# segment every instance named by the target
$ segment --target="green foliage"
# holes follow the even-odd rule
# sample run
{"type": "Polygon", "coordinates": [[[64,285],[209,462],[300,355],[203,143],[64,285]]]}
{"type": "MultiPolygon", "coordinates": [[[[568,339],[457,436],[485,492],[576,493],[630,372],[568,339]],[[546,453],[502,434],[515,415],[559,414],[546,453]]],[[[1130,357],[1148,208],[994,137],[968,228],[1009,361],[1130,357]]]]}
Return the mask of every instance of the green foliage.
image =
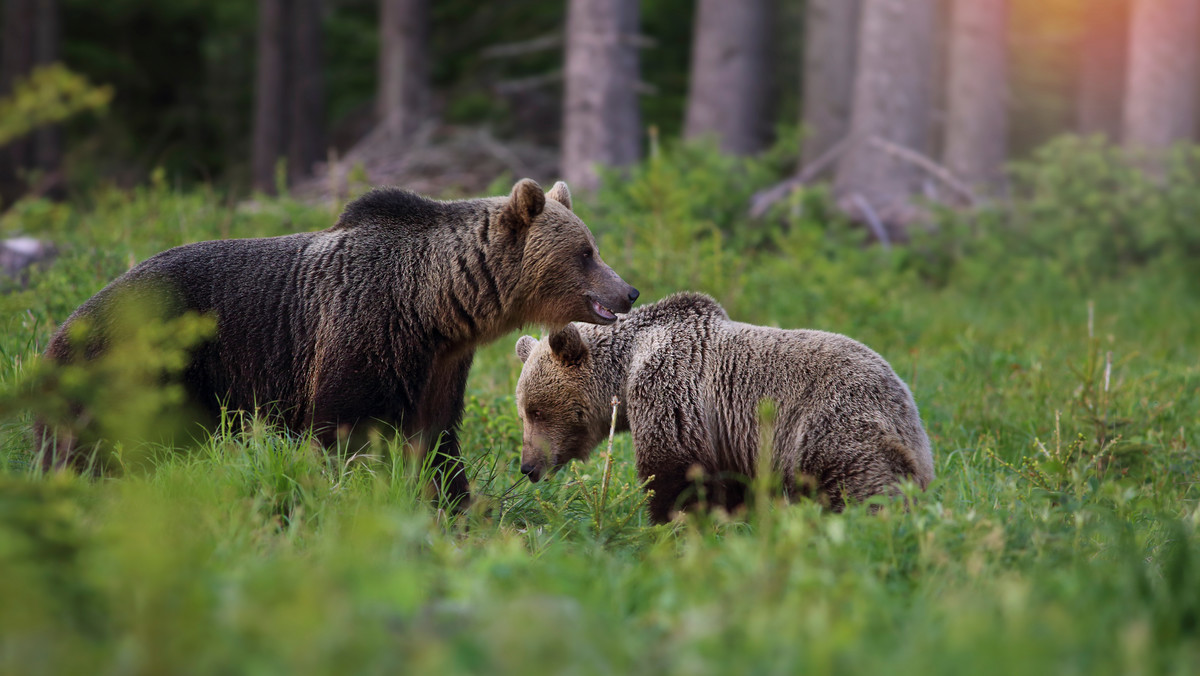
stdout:
{"type": "MultiPolygon", "coordinates": [[[[131,466],[141,461],[148,450],[143,446],[145,442],[174,442],[182,445],[195,430],[191,429],[198,413],[186,405],[183,387],[178,378],[187,365],[189,350],[215,332],[215,318],[190,314],[165,320],[154,298],[132,297],[117,300],[107,336],[112,346],[96,359],[64,365],[36,359],[26,366],[21,389],[9,396],[0,396],[0,416],[24,410],[55,426],[57,434],[68,434],[86,448],[104,441],[106,447],[93,461],[103,465],[131,466]]],[[[92,335],[93,327],[84,320],[73,325],[69,337],[77,355],[82,355],[98,338],[92,335]]]]}
{"type": "Polygon", "coordinates": [[[1099,138],[1081,139],[1068,136],[1037,151],[1032,160],[1014,165],[1014,189],[1020,198],[1014,203],[1013,224],[1016,231],[1014,240],[1023,242],[1031,251],[1053,253],[1070,273],[1090,276],[1109,275],[1129,265],[1141,265],[1165,256],[1190,257],[1200,253],[1200,201],[1194,189],[1200,176],[1200,154],[1195,147],[1179,146],[1169,157],[1161,180],[1146,172],[1147,159],[1130,156],[1099,138]]]}
{"type": "Polygon", "coordinates": [[[109,87],[92,85],[83,77],[58,64],[36,68],[27,78],[16,82],[10,95],[0,100],[0,147],[29,133],[39,127],[60,122],[82,112],[103,110],[111,100],[114,91],[109,87]]]}
{"type": "MultiPolygon", "coordinates": [[[[704,148],[667,146],[655,159],[609,181],[593,202],[577,206],[598,235],[604,258],[651,301],[686,287],[709,291],[740,321],[846,332],[882,353],[911,387],[933,442],[938,479],[910,502],[829,515],[813,500],[784,505],[762,480],[745,515],[701,514],[664,526],[649,526],[628,434],[615,436],[608,483],[603,450],[532,486],[518,472],[521,432],[512,397],[519,367],[510,335],[478,351],[461,434],[476,502],[462,515],[449,514],[430,499],[428,466],[391,438],[352,458],[320,454],[305,437],[283,434],[253,417],[231,415],[196,449],[156,454],[154,470],[95,480],[29,470],[28,413],[0,425],[0,670],[22,673],[229,671],[473,673],[1188,673],[1200,659],[1200,483],[1200,324],[1200,293],[1183,247],[1192,233],[1172,211],[1186,204],[1190,173],[1176,174],[1160,196],[1125,184],[1124,165],[1097,164],[1089,145],[1060,145],[1026,168],[1012,208],[971,215],[940,213],[939,230],[885,253],[837,217],[822,190],[802,191],[761,222],[743,216],[749,195],[776,180],[781,163],[722,159],[704,148]],[[1140,252],[1134,257],[1080,213],[1110,217],[1140,252]]],[[[272,235],[327,227],[337,206],[307,207],[284,198],[231,207],[212,191],[173,192],[162,180],[132,192],[97,191],[82,206],[23,201],[0,220],[0,229],[46,235],[65,244],[55,265],[33,274],[29,290],[0,297],[0,394],[23,392],[54,324],[134,261],[188,240],[272,235]]]]}

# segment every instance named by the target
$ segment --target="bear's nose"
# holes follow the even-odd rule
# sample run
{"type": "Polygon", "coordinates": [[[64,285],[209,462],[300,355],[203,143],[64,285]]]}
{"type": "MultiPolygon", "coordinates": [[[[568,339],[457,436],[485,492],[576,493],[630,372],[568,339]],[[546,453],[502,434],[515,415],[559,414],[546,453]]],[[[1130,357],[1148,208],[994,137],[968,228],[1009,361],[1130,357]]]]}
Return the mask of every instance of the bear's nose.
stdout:
{"type": "Polygon", "coordinates": [[[532,483],[535,483],[539,481],[541,474],[540,469],[535,465],[531,463],[523,463],[520,468],[520,471],[527,476],[532,483]]]}
{"type": "Polygon", "coordinates": [[[628,295],[628,298],[631,304],[639,297],[640,293],[636,288],[630,287],[630,291],[628,295]]]}

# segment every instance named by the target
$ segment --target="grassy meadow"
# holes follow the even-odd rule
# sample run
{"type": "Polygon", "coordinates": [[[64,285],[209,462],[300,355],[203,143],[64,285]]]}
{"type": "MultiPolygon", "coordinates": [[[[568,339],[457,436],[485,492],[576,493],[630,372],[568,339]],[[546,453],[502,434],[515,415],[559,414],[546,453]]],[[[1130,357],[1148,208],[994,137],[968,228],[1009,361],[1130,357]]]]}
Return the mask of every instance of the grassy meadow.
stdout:
{"type": "MultiPolygon", "coordinates": [[[[472,373],[462,437],[477,502],[464,516],[450,516],[430,499],[419,462],[383,442],[369,458],[322,457],[304,439],[280,435],[258,421],[232,422],[196,448],[118,448],[128,467],[99,479],[40,474],[29,466],[31,410],[51,410],[62,401],[37,387],[38,357],[56,323],[128,266],[170,246],[212,238],[264,236],[328,227],[341,205],[306,206],[285,198],[234,205],[214,191],[175,192],[160,180],[133,192],[99,191],[72,204],[21,202],[0,219],[0,234],[28,233],[58,242],[63,255],[24,288],[0,296],[0,673],[282,673],[829,674],[1196,673],[1200,650],[1200,180],[1195,156],[1180,154],[1164,182],[1150,181],[1095,143],[1066,140],[1014,170],[1012,202],[970,214],[936,213],[937,229],[885,250],[839,219],[821,189],[798,194],[760,222],[744,216],[748,197],[781,175],[774,157],[742,162],[690,147],[665,151],[577,207],[600,241],[601,255],[650,302],[683,288],[709,292],[739,321],[840,331],[879,351],[911,386],[933,443],[938,479],[910,508],[830,514],[812,501],[789,505],[762,491],[745,514],[695,514],[668,526],[650,527],[635,476],[628,434],[614,440],[613,479],[602,496],[603,453],[534,486],[520,478],[514,334],[480,350],[472,373]]],[[[89,404],[116,428],[157,414],[159,402],[110,373],[89,404]]],[[[170,340],[152,337],[122,365],[169,364],[170,340]]]]}

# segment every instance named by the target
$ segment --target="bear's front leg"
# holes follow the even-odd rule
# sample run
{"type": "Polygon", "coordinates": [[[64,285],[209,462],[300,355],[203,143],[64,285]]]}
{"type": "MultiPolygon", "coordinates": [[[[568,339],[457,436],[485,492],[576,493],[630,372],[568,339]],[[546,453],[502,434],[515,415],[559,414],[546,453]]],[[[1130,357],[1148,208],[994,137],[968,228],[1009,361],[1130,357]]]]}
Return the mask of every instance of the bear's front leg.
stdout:
{"type": "Polygon", "coordinates": [[[696,471],[712,465],[712,445],[702,407],[704,399],[699,387],[700,380],[695,363],[680,357],[680,350],[658,349],[635,359],[627,390],[627,408],[639,475],[642,480],[655,477],[646,489],[655,491],[649,503],[651,520],[660,524],[669,521],[673,513],[699,502],[708,505],[712,498],[709,472],[696,471]]]}
{"type": "Polygon", "coordinates": [[[705,469],[706,460],[711,453],[708,447],[707,437],[682,408],[677,408],[666,415],[656,419],[631,421],[639,479],[643,481],[655,477],[646,487],[654,492],[649,502],[650,516],[654,523],[669,522],[675,512],[688,509],[698,504],[708,508],[716,499],[720,505],[724,492],[718,491],[714,475],[705,469]],[[680,434],[680,430],[693,430],[695,434],[680,434]]]}
{"type": "Polygon", "coordinates": [[[463,511],[470,503],[469,484],[461,454],[457,434],[463,411],[466,381],[473,358],[473,351],[456,355],[435,357],[428,385],[418,408],[417,423],[427,452],[436,452],[431,464],[434,473],[433,480],[439,493],[454,511],[463,511]]]}
{"type": "Polygon", "coordinates": [[[648,504],[651,521],[656,524],[669,523],[674,513],[686,506],[682,503],[686,492],[692,487],[693,482],[688,479],[688,473],[692,466],[668,461],[663,462],[645,461],[639,451],[637,465],[639,478],[644,481],[653,476],[646,489],[653,492],[648,504]]]}

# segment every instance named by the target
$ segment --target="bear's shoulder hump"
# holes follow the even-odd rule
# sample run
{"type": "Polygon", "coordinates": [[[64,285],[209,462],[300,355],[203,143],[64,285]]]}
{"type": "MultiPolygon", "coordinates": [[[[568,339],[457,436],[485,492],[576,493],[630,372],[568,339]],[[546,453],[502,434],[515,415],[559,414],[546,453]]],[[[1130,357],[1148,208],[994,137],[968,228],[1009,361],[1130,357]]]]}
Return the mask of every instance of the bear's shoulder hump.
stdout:
{"type": "Polygon", "coordinates": [[[347,229],[368,224],[384,225],[409,229],[430,226],[440,221],[445,204],[404,189],[388,187],[374,189],[347,204],[333,229],[347,229]]]}
{"type": "Polygon", "coordinates": [[[695,292],[680,292],[671,295],[653,304],[641,307],[636,312],[656,322],[710,317],[727,320],[728,316],[723,307],[714,299],[706,294],[695,292]]]}

